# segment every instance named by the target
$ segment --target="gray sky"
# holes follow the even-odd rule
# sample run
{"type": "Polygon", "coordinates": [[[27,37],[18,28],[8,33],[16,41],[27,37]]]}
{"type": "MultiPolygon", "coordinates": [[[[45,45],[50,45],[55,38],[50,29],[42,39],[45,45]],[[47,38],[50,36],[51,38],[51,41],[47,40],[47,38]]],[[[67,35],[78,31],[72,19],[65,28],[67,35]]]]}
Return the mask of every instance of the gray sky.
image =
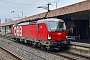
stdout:
{"type": "Polygon", "coordinates": [[[0,1],[0,18],[2,22],[3,23],[6,17],[7,18],[12,18],[10,19],[15,20],[22,19],[17,17],[22,17],[22,10],[24,12],[24,16],[29,17],[30,16],[44,12],[48,11],[44,9],[42,9],[36,8],[39,6],[46,6],[47,3],[51,3],[53,5],[50,6],[50,10],[52,10],[56,8],[56,3],[55,2],[57,1],[58,2],[57,5],[58,8],[62,7],[76,3],[83,1],[85,0],[1,0],[0,1]],[[10,13],[13,11],[14,11],[14,13],[10,13]]]}

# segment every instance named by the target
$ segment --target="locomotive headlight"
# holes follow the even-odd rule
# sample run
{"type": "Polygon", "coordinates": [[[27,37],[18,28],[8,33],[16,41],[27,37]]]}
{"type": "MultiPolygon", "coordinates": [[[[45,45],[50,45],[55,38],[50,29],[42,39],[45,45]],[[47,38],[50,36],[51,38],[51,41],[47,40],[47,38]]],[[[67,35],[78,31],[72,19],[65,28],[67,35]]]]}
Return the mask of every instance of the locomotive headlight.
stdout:
{"type": "Polygon", "coordinates": [[[68,38],[68,36],[65,37],[68,38]]]}
{"type": "Polygon", "coordinates": [[[50,40],[51,39],[51,35],[49,33],[48,35],[48,39],[50,40]]]}

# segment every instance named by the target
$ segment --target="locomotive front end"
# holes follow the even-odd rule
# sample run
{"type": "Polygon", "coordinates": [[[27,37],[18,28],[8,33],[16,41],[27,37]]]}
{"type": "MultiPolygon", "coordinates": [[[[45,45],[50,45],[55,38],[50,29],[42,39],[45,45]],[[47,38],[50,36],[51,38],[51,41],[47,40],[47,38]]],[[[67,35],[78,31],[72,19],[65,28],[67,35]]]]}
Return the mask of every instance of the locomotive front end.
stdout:
{"type": "MultiPolygon", "coordinates": [[[[49,26],[50,34],[47,36],[50,37],[51,35],[51,39],[54,40],[65,40],[66,38],[67,31],[66,30],[65,22],[60,20],[61,21],[57,20],[58,21],[54,20],[56,21],[49,21],[48,24],[49,22],[49,26]]],[[[49,37],[49,39],[50,39],[50,38],[49,37]]]]}
{"type": "Polygon", "coordinates": [[[48,25],[49,33],[47,37],[47,38],[50,42],[50,46],[53,47],[59,47],[68,46],[70,43],[71,42],[66,39],[67,38],[66,35],[67,35],[66,26],[64,21],[60,19],[53,19],[55,20],[48,21],[48,25]]]}

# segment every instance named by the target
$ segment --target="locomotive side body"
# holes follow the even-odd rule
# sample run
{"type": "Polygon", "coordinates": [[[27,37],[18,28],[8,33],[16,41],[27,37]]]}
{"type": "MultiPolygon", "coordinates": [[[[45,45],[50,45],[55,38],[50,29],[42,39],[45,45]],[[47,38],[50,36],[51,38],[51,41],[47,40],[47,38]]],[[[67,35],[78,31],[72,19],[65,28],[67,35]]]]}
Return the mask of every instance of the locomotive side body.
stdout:
{"type": "Polygon", "coordinates": [[[47,41],[48,40],[47,37],[48,31],[47,27],[44,23],[40,23],[39,25],[38,23],[38,30],[37,28],[38,34],[38,40],[43,40],[47,41]]]}
{"type": "Polygon", "coordinates": [[[66,40],[67,31],[66,30],[65,22],[64,21],[60,19],[51,18],[49,19],[45,19],[37,21],[37,23],[33,23],[27,22],[29,23],[23,23],[16,25],[15,24],[12,28],[12,34],[16,40],[22,42],[22,41],[26,43],[32,44],[32,45],[40,47],[44,49],[47,48],[45,49],[50,49],[59,48],[63,46],[67,46],[71,43],[70,42],[66,40]]]}

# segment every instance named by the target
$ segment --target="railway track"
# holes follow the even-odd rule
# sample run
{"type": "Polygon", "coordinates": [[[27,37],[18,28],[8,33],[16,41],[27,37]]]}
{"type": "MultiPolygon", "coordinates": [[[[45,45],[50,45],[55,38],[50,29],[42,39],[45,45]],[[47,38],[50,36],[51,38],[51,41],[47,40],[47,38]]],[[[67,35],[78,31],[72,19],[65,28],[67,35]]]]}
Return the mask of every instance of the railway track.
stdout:
{"type": "MultiPolygon", "coordinates": [[[[36,56],[42,59],[43,60],[47,60],[47,59],[41,56],[39,56],[39,55],[29,51],[30,50],[27,50],[23,48],[17,46],[13,44],[3,41],[1,41],[12,46],[17,48],[18,50],[22,50],[23,52],[27,52],[28,53],[36,56]]],[[[16,56],[18,60],[23,60],[27,60],[27,58],[22,58],[18,59],[18,57],[16,55],[15,58],[16,56]]],[[[7,50],[6,48],[5,50],[7,50]]],[[[20,54],[19,56],[21,56],[20,54]]],[[[13,41],[13,40],[12,39],[12,41],[13,41]]],[[[3,47],[2,46],[2,48],[3,48],[3,47]]],[[[10,53],[11,53],[11,52],[10,51],[10,53]]],[[[13,55],[13,54],[12,53],[12,55],[13,55]]]]}
{"type": "Polygon", "coordinates": [[[70,59],[73,60],[90,60],[90,57],[89,57],[82,55],[77,54],[70,52],[63,52],[59,53],[56,54],[58,54],[63,55],[68,57],[68,55],[70,59]]]}
{"type": "MultiPolygon", "coordinates": [[[[6,53],[8,54],[8,57],[9,55],[13,57],[12,59],[11,57],[11,59],[15,60],[13,59],[22,60],[26,60],[24,58],[20,56],[15,53],[14,53],[11,51],[7,49],[0,45],[0,49],[4,51],[3,53],[6,53]]],[[[0,60],[2,60],[6,58],[7,56],[6,54],[4,58],[0,58],[0,60]]],[[[3,54],[1,55],[4,56],[3,54]]],[[[8,59],[7,58],[7,60],[8,60],[8,59]]],[[[9,58],[9,59],[10,59],[10,58],[9,58]]]]}
{"type": "MultiPolygon", "coordinates": [[[[78,54],[70,52],[53,52],[45,50],[43,50],[39,48],[34,48],[45,52],[47,52],[55,56],[57,56],[63,59],[70,60],[90,60],[90,57],[83,55],[78,54]]],[[[23,50],[25,51],[33,54],[37,56],[37,54],[30,52],[24,49],[23,50]]],[[[38,55],[38,57],[42,58],[43,60],[47,60],[47,59],[43,57],[38,55]]],[[[16,42],[14,40],[10,38],[6,38],[6,39],[16,42]]],[[[29,45],[25,44],[23,45],[27,45],[27,46],[29,45]]],[[[23,48],[17,47],[21,49],[23,48]]],[[[13,46],[14,46],[14,45],[13,44],[13,46]]],[[[16,46],[15,45],[15,47],[16,47],[16,46]]],[[[31,45],[31,47],[32,47],[32,46],[31,45]]]]}
{"type": "Polygon", "coordinates": [[[68,51],[60,51],[56,52],[48,51],[45,50],[45,51],[54,55],[62,57],[63,59],[70,60],[90,60],[90,56],[83,55],[72,52],[68,51]]]}

